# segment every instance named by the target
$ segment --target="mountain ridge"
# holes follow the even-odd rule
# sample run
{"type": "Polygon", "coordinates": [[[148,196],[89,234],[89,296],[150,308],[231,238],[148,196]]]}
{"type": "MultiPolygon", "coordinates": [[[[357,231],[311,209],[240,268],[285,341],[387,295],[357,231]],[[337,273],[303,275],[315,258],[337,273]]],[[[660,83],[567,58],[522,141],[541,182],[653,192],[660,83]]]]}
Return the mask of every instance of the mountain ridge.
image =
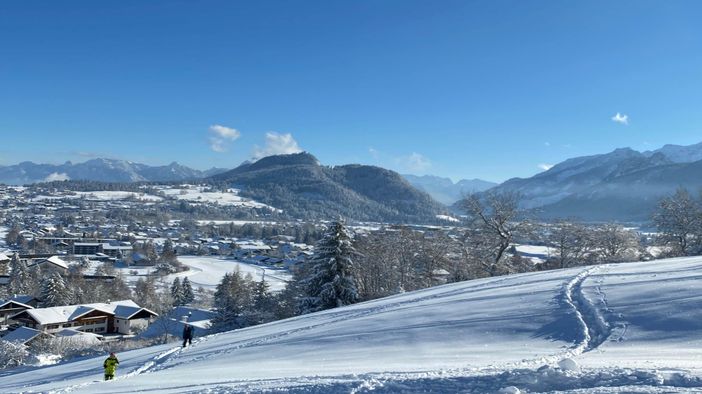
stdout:
{"type": "Polygon", "coordinates": [[[588,220],[613,220],[643,222],[649,220],[659,199],[674,192],[678,187],[684,187],[694,192],[702,188],[702,143],[688,146],[668,145],[653,151],[640,152],[630,148],[618,148],[608,153],[570,158],[545,171],[528,178],[512,178],[489,190],[496,192],[518,192],[522,197],[522,207],[533,210],[541,218],[572,217],[588,220]]]}
{"type": "Polygon", "coordinates": [[[43,164],[25,161],[15,165],[5,166],[0,166],[0,183],[11,184],[27,184],[58,180],[82,180],[106,182],[175,181],[204,178],[227,170],[219,168],[213,168],[203,171],[190,168],[174,161],[167,165],[154,166],[123,160],[100,158],[96,158],[79,163],[66,162],[62,164],[43,164]]]}

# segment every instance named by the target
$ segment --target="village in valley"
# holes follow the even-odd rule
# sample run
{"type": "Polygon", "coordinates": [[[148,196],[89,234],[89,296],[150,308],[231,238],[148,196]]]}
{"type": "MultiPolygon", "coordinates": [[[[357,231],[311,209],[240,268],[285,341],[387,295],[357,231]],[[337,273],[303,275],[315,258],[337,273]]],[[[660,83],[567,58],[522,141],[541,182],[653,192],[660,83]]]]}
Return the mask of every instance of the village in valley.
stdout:
{"type": "Polygon", "coordinates": [[[49,352],[57,347],[52,342],[70,343],[80,353],[107,342],[179,336],[185,322],[198,327],[201,335],[207,333],[210,328],[214,292],[225,274],[236,271],[254,282],[265,283],[267,291],[279,293],[291,277],[290,268],[312,254],[313,246],[309,244],[323,227],[298,223],[282,223],[255,217],[274,210],[264,205],[238,197],[235,191],[207,192],[203,186],[187,185],[149,187],[147,192],[103,191],[78,192],[38,186],[0,186],[0,295],[0,336],[7,342],[19,343],[38,352],[49,352]],[[168,212],[185,206],[211,209],[235,209],[255,219],[220,221],[174,219],[168,212]]]}
{"type": "MultiPolygon", "coordinates": [[[[279,209],[240,196],[238,190],[203,184],[105,184],[86,182],[49,183],[20,186],[0,186],[1,241],[0,248],[0,343],[13,344],[17,357],[6,357],[4,367],[27,364],[38,365],[99,353],[105,349],[130,349],[177,340],[185,324],[196,327],[200,335],[259,324],[298,315],[304,302],[304,263],[314,257],[316,244],[330,227],[330,222],[289,218],[279,209]]],[[[485,264],[486,257],[494,252],[490,242],[477,241],[483,237],[500,237],[478,227],[470,231],[453,216],[437,215],[436,221],[444,225],[404,225],[354,222],[346,224],[355,248],[353,271],[358,293],[355,300],[370,300],[394,294],[473,278],[608,262],[652,259],[662,251],[650,234],[613,224],[584,226],[564,221],[551,224],[519,221],[516,200],[511,202],[514,221],[504,223],[514,237],[506,240],[495,265],[485,264]]]]}

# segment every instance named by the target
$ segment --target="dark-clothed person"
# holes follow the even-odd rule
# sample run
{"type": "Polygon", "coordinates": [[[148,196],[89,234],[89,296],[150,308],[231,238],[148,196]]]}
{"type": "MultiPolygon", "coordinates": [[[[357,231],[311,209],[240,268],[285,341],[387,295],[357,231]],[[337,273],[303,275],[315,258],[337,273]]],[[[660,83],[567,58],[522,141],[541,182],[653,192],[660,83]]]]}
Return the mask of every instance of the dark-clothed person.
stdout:
{"type": "Polygon", "coordinates": [[[194,329],[191,325],[187,324],[186,324],[183,331],[183,347],[186,347],[186,344],[192,344],[192,340],[194,333],[194,329]]]}

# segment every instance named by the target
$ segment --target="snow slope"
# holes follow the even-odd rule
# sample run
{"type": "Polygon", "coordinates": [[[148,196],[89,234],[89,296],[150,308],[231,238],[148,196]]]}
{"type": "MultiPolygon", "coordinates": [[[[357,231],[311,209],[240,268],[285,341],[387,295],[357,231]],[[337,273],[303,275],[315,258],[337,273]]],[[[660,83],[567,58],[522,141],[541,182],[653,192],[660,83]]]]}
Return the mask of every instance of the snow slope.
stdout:
{"type": "Polygon", "coordinates": [[[75,393],[107,392],[212,393],[275,391],[308,393],[337,392],[431,392],[508,393],[531,392],[624,393],[702,392],[702,289],[698,286],[702,273],[702,257],[589,267],[485,279],[442,286],[240,330],[196,339],[192,347],[183,350],[172,344],[121,353],[117,381],[100,383],[102,359],[91,359],[0,375],[0,393],[32,392],[75,393]]]}

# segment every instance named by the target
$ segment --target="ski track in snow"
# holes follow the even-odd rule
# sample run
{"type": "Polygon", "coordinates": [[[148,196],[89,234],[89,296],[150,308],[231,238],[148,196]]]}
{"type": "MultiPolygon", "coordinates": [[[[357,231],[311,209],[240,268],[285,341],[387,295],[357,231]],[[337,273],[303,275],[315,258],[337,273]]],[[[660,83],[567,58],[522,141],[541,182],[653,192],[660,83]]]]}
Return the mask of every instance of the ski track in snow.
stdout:
{"type": "MultiPolygon", "coordinates": [[[[454,289],[447,291],[438,293],[434,292],[430,295],[378,306],[372,307],[355,312],[331,312],[326,315],[332,319],[317,324],[313,324],[279,333],[241,341],[239,343],[220,351],[201,356],[188,361],[188,363],[200,361],[216,357],[242,349],[261,345],[295,334],[345,321],[379,313],[401,307],[405,305],[411,305],[433,299],[483,290],[511,279],[508,275],[507,276],[465,289],[454,289]]],[[[158,370],[173,367],[180,364],[176,358],[172,358],[158,365],[154,370],[158,370]]],[[[213,334],[200,339],[204,341],[221,334],[213,334]]],[[[423,289],[427,291],[436,289],[423,289]]],[[[305,316],[296,318],[299,320],[305,316]]],[[[252,328],[261,326],[253,326],[252,328]]],[[[242,331],[248,328],[239,330],[242,331]]]]}
{"type": "MultiPolygon", "coordinates": [[[[649,393],[677,392],[682,387],[687,392],[702,392],[702,378],[687,375],[684,371],[666,371],[627,369],[577,371],[564,371],[553,366],[566,359],[594,350],[607,341],[621,341],[625,339],[627,326],[622,316],[609,308],[606,295],[602,290],[603,277],[596,278],[594,288],[595,300],[589,298],[583,290],[583,283],[598,272],[608,272],[608,264],[586,268],[564,282],[559,296],[570,308],[580,328],[579,340],[564,351],[548,356],[508,363],[480,367],[408,372],[388,372],[326,377],[314,376],[274,379],[221,381],[208,388],[201,387],[192,391],[184,386],[182,392],[195,393],[227,393],[257,391],[280,391],[282,382],[286,392],[300,393],[348,392],[356,394],[370,392],[378,393],[442,391],[479,392],[496,392],[505,387],[518,386],[533,392],[577,392],[581,390],[601,389],[603,393],[639,392],[644,389],[649,393]]],[[[174,367],[185,362],[190,363],[221,356],[240,349],[262,345],[290,335],[377,313],[433,299],[475,292],[495,287],[512,278],[506,276],[468,288],[453,289],[425,296],[378,306],[370,306],[357,311],[331,312],[326,315],[329,320],[270,335],[240,341],[225,349],[185,361],[179,360],[177,356],[186,349],[178,347],[162,352],[138,368],[117,379],[123,379],[174,367]]],[[[48,392],[54,394],[68,393],[100,382],[92,381],[48,392]]],[[[193,347],[221,334],[213,334],[194,341],[193,347]]]]}
{"type": "MultiPolygon", "coordinates": [[[[165,362],[169,358],[183,350],[183,347],[174,347],[157,355],[138,368],[122,376],[118,376],[113,380],[120,380],[125,379],[148,372],[150,370],[155,366],[165,362]]],[[[93,384],[100,383],[104,381],[98,380],[83,383],[71,386],[58,390],[48,391],[49,394],[61,394],[68,393],[77,389],[84,388],[93,384]]]]}

